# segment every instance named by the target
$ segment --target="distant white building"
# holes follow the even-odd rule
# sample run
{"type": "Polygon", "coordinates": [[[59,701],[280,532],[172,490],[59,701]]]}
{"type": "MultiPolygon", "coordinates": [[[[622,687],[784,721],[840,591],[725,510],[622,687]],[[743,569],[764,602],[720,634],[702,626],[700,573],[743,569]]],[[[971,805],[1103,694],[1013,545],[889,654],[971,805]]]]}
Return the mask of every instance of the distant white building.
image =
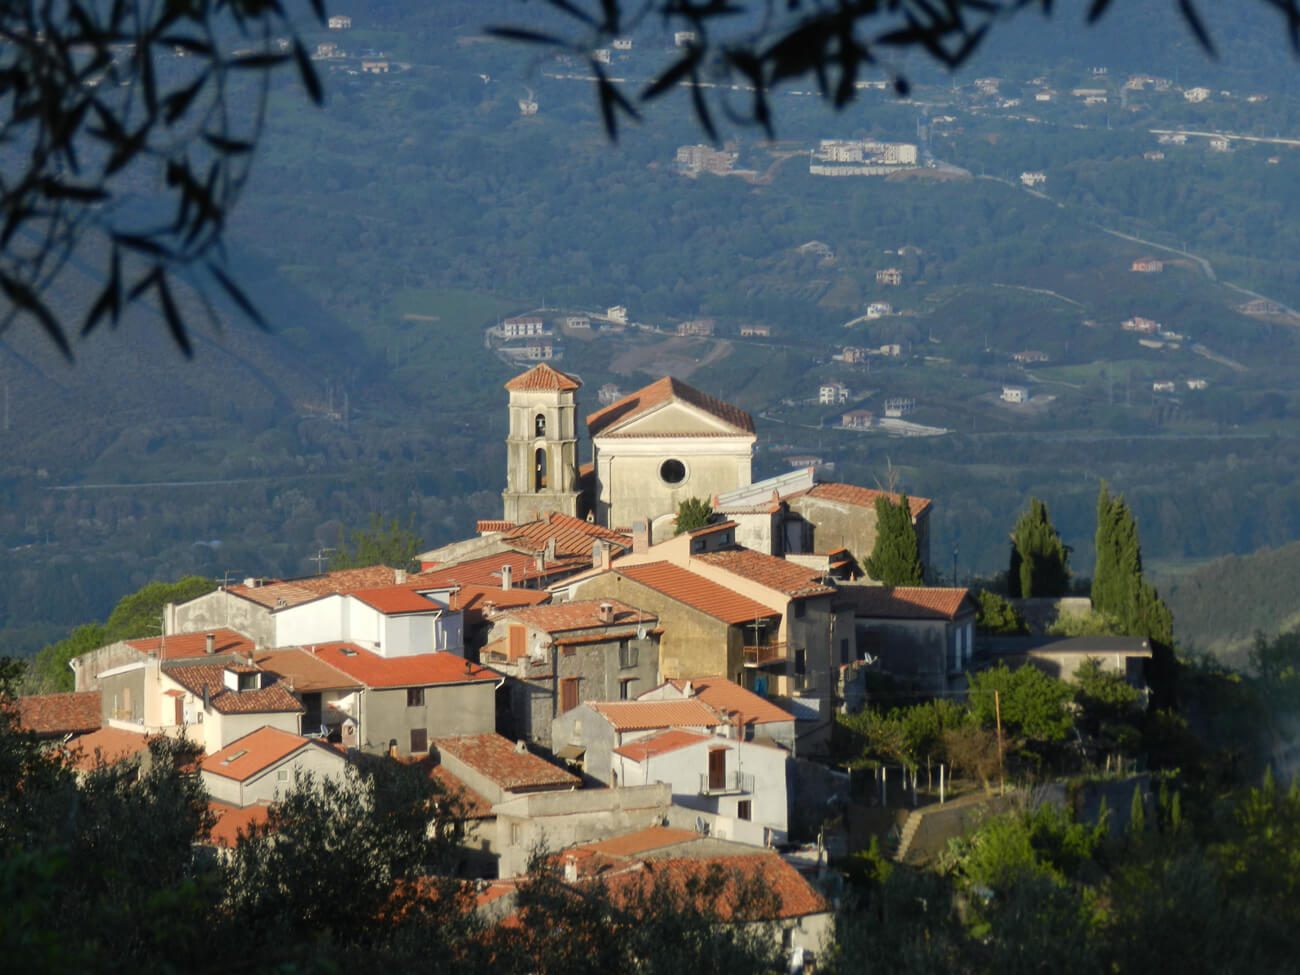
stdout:
{"type": "Polygon", "coordinates": [[[1186,387],[1190,390],[1198,391],[1205,390],[1208,386],[1207,380],[1200,378],[1192,378],[1186,380],[1185,383],[1186,387]]]}
{"type": "Polygon", "coordinates": [[[1227,137],[1221,136],[1214,136],[1209,139],[1209,146],[1211,150],[1219,152],[1226,152],[1230,150],[1231,146],[1231,142],[1227,137]]]}
{"type": "Polygon", "coordinates": [[[1001,400],[1007,403],[1014,404],[1019,404],[1027,402],[1030,398],[1030,392],[1027,387],[1015,385],[1003,385],[1001,393],[1001,400]]]}
{"type": "Polygon", "coordinates": [[[1171,393],[1175,391],[1176,387],[1176,383],[1172,381],[1156,381],[1152,383],[1152,391],[1158,393],[1171,393]]]}
{"type": "Polygon", "coordinates": [[[341,31],[342,30],[350,30],[352,27],[352,17],[345,15],[333,15],[328,18],[327,26],[329,30],[341,31]]]}
{"type": "Polygon", "coordinates": [[[912,412],[915,408],[915,399],[906,397],[890,397],[883,402],[884,410],[886,418],[900,418],[912,412]]]}
{"type": "Polygon", "coordinates": [[[612,40],[612,46],[614,50],[626,52],[633,49],[633,39],[625,37],[619,37],[612,40]]]}
{"type": "Polygon", "coordinates": [[[534,316],[519,316],[505,319],[502,323],[501,330],[505,338],[515,338],[548,335],[544,320],[540,317],[534,316]]]}
{"type": "Polygon", "coordinates": [[[1210,89],[1203,87],[1194,87],[1185,90],[1183,94],[1185,99],[1190,102],[1197,103],[1202,102],[1208,99],[1212,93],[1210,89]]]}
{"type": "Polygon", "coordinates": [[[868,319],[877,319],[888,316],[893,314],[892,304],[886,302],[873,302],[868,305],[866,313],[868,319]]]}
{"type": "Polygon", "coordinates": [[[875,278],[877,283],[889,286],[901,286],[903,279],[903,275],[901,269],[892,267],[876,271],[875,278]]]}
{"type": "Polygon", "coordinates": [[[1045,173],[1041,171],[1025,171],[1020,174],[1020,180],[1023,185],[1030,187],[1041,185],[1045,183],[1046,179],[1045,173]]]}
{"type": "Polygon", "coordinates": [[[697,38],[694,31],[682,30],[674,33],[674,45],[679,48],[688,46],[695,43],[697,38]]]}
{"type": "Polygon", "coordinates": [[[618,324],[625,325],[628,323],[628,309],[624,306],[614,306],[607,308],[605,317],[610,321],[618,324]]]}
{"type": "Polygon", "coordinates": [[[819,405],[840,405],[848,402],[850,391],[845,385],[836,381],[821,384],[819,391],[819,405]]]}

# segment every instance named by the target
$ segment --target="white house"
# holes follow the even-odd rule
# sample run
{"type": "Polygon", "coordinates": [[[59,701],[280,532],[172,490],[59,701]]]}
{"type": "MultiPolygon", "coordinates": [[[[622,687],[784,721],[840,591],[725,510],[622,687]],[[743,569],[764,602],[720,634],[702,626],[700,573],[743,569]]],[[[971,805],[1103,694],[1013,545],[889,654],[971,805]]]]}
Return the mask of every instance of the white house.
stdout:
{"type": "Polygon", "coordinates": [[[608,307],[605,314],[606,319],[617,324],[626,325],[628,322],[628,310],[624,305],[608,307]]]}
{"type": "Polygon", "coordinates": [[[1211,96],[1211,90],[1207,88],[1198,86],[1184,90],[1184,97],[1187,101],[1195,103],[1203,102],[1211,96]]]}
{"type": "Polygon", "coordinates": [[[878,319],[893,314],[892,304],[886,302],[873,302],[868,305],[866,314],[868,319],[878,319]]]}
{"type": "Polygon", "coordinates": [[[201,761],[199,768],[203,784],[211,798],[239,807],[272,802],[284,796],[300,775],[309,775],[316,779],[342,779],[348,762],[340,752],[317,741],[266,726],[241,737],[201,761]]]}
{"type": "Polygon", "coordinates": [[[439,651],[462,653],[462,614],[412,590],[408,585],[331,594],[278,611],[275,615],[275,646],[303,646],[340,641],[358,644],[385,657],[395,657],[439,651]]]}
{"type": "Polygon", "coordinates": [[[836,405],[848,403],[850,390],[843,384],[835,381],[820,385],[818,402],[822,405],[836,405]]]}
{"type": "Polygon", "coordinates": [[[1003,385],[1001,393],[1001,401],[1012,404],[1019,404],[1027,402],[1030,398],[1030,392],[1027,387],[1015,385],[1003,385]]]}

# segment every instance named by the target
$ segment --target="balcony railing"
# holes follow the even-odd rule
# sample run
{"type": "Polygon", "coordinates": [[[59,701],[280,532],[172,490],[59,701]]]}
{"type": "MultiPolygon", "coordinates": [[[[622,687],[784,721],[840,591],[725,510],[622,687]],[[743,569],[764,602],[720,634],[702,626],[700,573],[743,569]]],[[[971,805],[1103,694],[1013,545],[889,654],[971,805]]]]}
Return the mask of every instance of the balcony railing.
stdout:
{"type": "Polygon", "coordinates": [[[743,646],[743,662],[746,667],[758,667],[785,662],[789,656],[788,644],[783,642],[754,646],[743,646]]]}
{"type": "Polygon", "coordinates": [[[754,792],[754,775],[736,771],[723,776],[720,781],[712,778],[709,773],[701,773],[699,794],[705,796],[732,794],[749,794],[754,792]]]}

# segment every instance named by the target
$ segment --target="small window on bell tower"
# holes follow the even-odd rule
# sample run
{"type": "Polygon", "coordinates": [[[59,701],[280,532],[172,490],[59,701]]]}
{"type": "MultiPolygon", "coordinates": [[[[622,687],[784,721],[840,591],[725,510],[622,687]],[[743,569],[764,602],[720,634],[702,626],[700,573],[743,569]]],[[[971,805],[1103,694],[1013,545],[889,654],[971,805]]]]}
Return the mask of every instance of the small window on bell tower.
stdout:
{"type": "Polygon", "coordinates": [[[540,437],[544,437],[546,434],[546,418],[544,414],[540,413],[535,416],[535,436],[540,437]]]}

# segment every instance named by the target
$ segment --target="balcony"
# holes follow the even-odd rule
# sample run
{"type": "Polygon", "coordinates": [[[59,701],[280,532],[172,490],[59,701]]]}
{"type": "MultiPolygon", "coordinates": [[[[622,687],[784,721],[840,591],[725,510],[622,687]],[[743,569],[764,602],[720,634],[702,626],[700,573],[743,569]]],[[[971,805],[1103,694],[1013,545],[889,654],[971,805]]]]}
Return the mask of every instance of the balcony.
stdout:
{"type": "Polygon", "coordinates": [[[743,666],[750,667],[760,667],[785,663],[789,656],[788,643],[781,642],[755,646],[743,646],[743,666]]]}
{"type": "Polygon", "coordinates": [[[701,773],[699,794],[703,796],[711,796],[735,794],[752,794],[754,790],[754,775],[736,771],[720,777],[712,776],[708,773],[701,773]]]}

